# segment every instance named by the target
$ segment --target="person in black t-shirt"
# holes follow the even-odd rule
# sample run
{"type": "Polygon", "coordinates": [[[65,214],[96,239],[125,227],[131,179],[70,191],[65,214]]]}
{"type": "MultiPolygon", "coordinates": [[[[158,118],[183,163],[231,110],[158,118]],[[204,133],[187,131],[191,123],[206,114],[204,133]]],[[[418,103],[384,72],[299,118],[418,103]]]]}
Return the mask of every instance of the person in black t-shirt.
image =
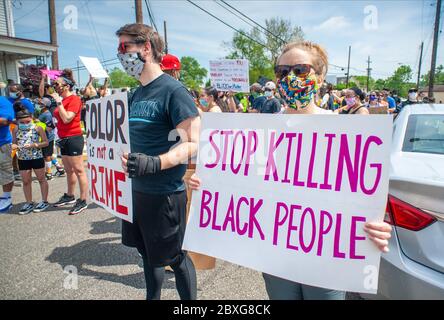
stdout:
{"type": "Polygon", "coordinates": [[[200,127],[199,113],[191,95],[183,85],[170,76],[163,73],[160,66],[164,44],[162,39],[157,32],[147,25],[138,23],[124,25],[115,33],[119,37],[118,56],[126,72],[140,81],[140,85],[129,99],[129,126],[131,146],[131,153],[124,153],[121,158],[123,169],[132,180],[133,194],[133,223],[122,221],[122,244],[137,248],[142,257],[147,288],[147,299],[160,299],[161,290],[166,266],[171,266],[175,273],[177,289],[181,299],[190,300],[196,299],[197,293],[196,274],[192,260],[182,248],[186,224],[186,209],[187,197],[183,177],[186,170],[186,163],[197,151],[200,127]],[[179,141],[170,141],[171,132],[175,132],[179,141]]]}

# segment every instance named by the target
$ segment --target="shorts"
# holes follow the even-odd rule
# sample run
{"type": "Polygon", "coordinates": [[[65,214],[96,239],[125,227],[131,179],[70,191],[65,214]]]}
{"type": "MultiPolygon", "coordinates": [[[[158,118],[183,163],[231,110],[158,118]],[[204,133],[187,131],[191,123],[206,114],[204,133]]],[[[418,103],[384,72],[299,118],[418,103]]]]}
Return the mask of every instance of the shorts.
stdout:
{"type": "Polygon", "coordinates": [[[54,148],[54,140],[50,141],[47,147],[42,148],[43,157],[45,158],[48,157],[52,157],[54,148]]]}
{"type": "Polygon", "coordinates": [[[45,163],[44,158],[38,158],[40,159],[24,160],[18,159],[18,163],[19,169],[20,171],[36,169],[41,169],[45,167],[45,163]]]}
{"type": "Polygon", "coordinates": [[[127,246],[132,247],[136,247],[138,250],[146,253],[148,263],[153,267],[162,267],[173,264],[182,262],[186,255],[182,248],[186,225],[186,212],[187,196],[186,191],[181,191],[169,194],[147,194],[133,191],[133,223],[122,220],[122,243],[127,246]]]}
{"type": "Polygon", "coordinates": [[[84,140],[83,135],[78,135],[80,136],[74,136],[70,137],[62,138],[57,141],[57,144],[60,148],[62,157],[63,156],[80,156],[83,154],[84,144],[84,140]]]}
{"type": "Polygon", "coordinates": [[[12,148],[11,144],[5,144],[1,146],[0,147],[0,185],[4,186],[5,185],[10,183],[14,181],[14,178],[12,162],[12,148]]]}

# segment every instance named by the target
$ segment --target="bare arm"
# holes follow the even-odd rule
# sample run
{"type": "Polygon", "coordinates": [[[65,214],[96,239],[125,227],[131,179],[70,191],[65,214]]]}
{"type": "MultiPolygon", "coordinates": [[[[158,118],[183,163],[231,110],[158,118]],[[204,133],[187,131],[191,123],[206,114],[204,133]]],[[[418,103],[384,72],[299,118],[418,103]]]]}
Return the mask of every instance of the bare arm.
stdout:
{"type": "Polygon", "coordinates": [[[180,123],[176,128],[179,134],[181,139],[181,143],[177,145],[171,150],[164,154],[160,155],[161,165],[161,170],[165,170],[186,162],[197,153],[198,147],[199,136],[201,121],[200,117],[196,117],[192,118],[189,118],[180,123]]]}
{"type": "Polygon", "coordinates": [[[39,143],[35,143],[34,147],[35,146],[37,148],[43,148],[48,146],[48,140],[45,132],[42,127],[38,126],[37,127],[37,132],[39,133],[41,140],[41,142],[39,143]]]}
{"type": "Polygon", "coordinates": [[[46,75],[42,75],[41,82],[40,80],[39,87],[39,96],[41,99],[44,95],[44,91],[46,75]]]}

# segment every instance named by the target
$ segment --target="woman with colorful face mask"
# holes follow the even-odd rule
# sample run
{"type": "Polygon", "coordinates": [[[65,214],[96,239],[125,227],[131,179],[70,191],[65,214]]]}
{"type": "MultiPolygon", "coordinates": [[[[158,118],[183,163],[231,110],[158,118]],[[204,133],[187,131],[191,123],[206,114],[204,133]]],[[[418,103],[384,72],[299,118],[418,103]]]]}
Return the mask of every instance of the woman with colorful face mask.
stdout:
{"type": "Polygon", "coordinates": [[[73,94],[73,88],[75,84],[71,69],[65,69],[60,77],[54,82],[55,91],[52,95],[57,103],[57,107],[54,112],[54,117],[56,121],[57,134],[60,139],[56,142],[61,150],[63,164],[67,175],[67,191],[53,206],[59,207],[74,204],[68,215],[75,215],[87,209],[88,183],[83,161],[84,140],[81,125],[81,118],[82,102],[79,96],[73,94]],[[77,181],[79,182],[80,192],[80,198],[75,200],[74,192],[77,181]]]}
{"type": "Polygon", "coordinates": [[[222,112],[222,110],[217,103],[219,99],[219,94],[217,90],[213,87],[209,87],[202,90],[200,95],[199,98],[199,108],[204,112],[222,112]]]}
{"type": "Polygon", "coordinates": [[[18,213],[22,215],[27,214],[33,211],[36,212],[42,212],[50,206],[47,200],[48,194],[48,183],[45,177],[45,164],[42,151],[43,148],[48,146],[48,141],[44,129],[33,122],[32,116],[26,108],[22,106],[21,110],[16,113],[17,127],[14,128],[13,135],[13,150],[17,150],[18,164],[23,184],[23,189],[26,202],[18,213]],[[32,200],[32,170],[35,173],[40,185],[42,197],[42,201],[36,205],[32,200]]]}
{"type": "MultiPolygon", "coordinates": [[[[315,104],[315,98],[317,90],[324,80],[327,72],[328,61],[326,51],[318,45],[310,42],[301,42],[287,44],[277,61],[275,70],[279,92],[285,99],[289,107],[282,113],[299,115],[310,114],[335,114],[330,110],[326,110],[319,107],[315,104]]],[[[263,274],[267,292],[271,300],[302,300],[306,299],[327,300],[341,300],[345,299],[345,292],[315,287],[302,284],[283,279],[267,274],[263,274]]],[[[366,223],[364,231],[368,233],[369,237],[380,250],[384,252],[388,252],[388,242],[387,240],[390,236],[391,229],[390,225],[384,222],[378,223],[366,223]]],[[[195,190],[200,189],[201,181],[195,174],[189,181],[189,187],[195,190]]]]}

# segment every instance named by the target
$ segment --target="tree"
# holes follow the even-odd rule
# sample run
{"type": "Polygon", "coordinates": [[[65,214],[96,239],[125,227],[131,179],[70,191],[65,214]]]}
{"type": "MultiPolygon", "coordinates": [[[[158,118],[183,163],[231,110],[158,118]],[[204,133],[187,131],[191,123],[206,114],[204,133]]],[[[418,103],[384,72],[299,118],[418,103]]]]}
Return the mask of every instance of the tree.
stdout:
{"type": "MultiPolygon", "coordinates": [[[[289,42],[300,41],[304,39],[304,34],[301,27],[297,26],[292,27],[291,20],[285,20],[278,17],[274,17],[269,20],[267,18],[265,21],[266,28],[269,32],[265,32],[266,38],[266,44],[269,49],[268,50],[271,56],[271,60],[275,62],[281,51],[284,45],[289,42]]],[[[262,40],[260,37],[256,40],[262,40]]]]}
{"type": "Polygon", "coordinates": [[[397,70],[395,70],[394,74],[385,81],[386,88],[392,90],[396,90],[400,96],[407,96],[408,88],[417,86],[413,83],[409,82],[412,77],[412,70],[410,66],[405,65],[401,65],[397,70]]]}
{"type": "Polygon", "coordinates": [[[207,76],[207,70],[200,66],[199,62],[194,58],[189,56],[185,56],[181,58],[181,80],[184,84],[184,85],[193,90],[197,90],[203,85],[205,77],[207,76]]]}
{"type": "Polygon", "coordinates": [[[127,87],[133,88],[138,86],[140,82],[133,77],[128,75],[127,73],[120,69],[116,67],[109,74],[110,80],[113,86],[114,87],[118,88],[127,87]]]}
{"type": "Polygon", "coordinates": [[[249,75],[251,83],[256,82],[262,76],[271,79],[275,79],[273,67],[275,62],[284,44],[288,42],[302,40],[304,36],[301,27],[293,27],[290,20],[286,20],[279,18],[272,18],[265,22],[266,27],[269,32],[264,31],[258,27],[254,27],[248,33],[242,30],[234,33],[232,41],[222,44],[231,52],[225,57],[229,59],[249,59],[250,67],[249,75]],[[278,38],[274,36],[275,34],[278,38]]]}
{"type": "MultiPolygon", "coordinates": [[[[443,65],[439,65],[436,69],[435,75],[435,79],[434,84],[444,84],[444,67],[443,65]]],[[[430,71],[425,74],[421,76],[420,86],[423,87],[425,87],[429,85],[429,83],[430,71]]]]}

